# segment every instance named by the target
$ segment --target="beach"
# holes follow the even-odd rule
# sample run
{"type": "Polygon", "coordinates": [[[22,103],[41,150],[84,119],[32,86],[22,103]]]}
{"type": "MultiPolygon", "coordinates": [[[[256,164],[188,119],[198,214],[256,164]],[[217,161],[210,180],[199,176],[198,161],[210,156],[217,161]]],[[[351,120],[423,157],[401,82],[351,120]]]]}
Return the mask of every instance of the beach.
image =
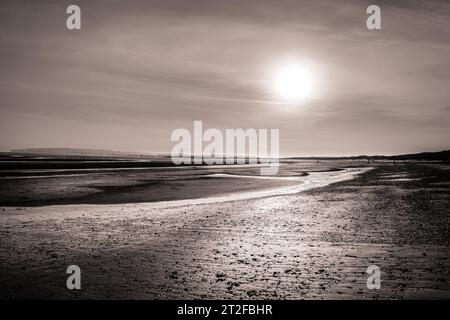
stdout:
{"type": "Polygon", "coordinates": [[[125,203],[88,198],[85,203],[70,198],[63,204],[50,206],[46,203],[31,202],[29,206],[3,205],[0,210],[1,298],[84,299],[395,299],[450,298],[450,258],[449,241],[450,167],[435,163],[406,162],[398,164],[380,162],[366,165],[354,163],[345,167],[340,164],[308,164],[309,168],[293,176],[298,167],[287,164],[274,179],[256,179],[244,167],[238,172],[209,172],[200,181],[211,179],[213,185],[226,184],[232,186],[209,193],[205,190],[192,195],[144,202],[136,201],[125,203]],[[74,264],[81,268],[83,289],[70,291],[66,287],[66,267],[74,264]],[[366,268],[376,264],[381,270],[381,289],[368,290],[366,268]],[[313,170],[314,165],[322,170],[313,170]]]}

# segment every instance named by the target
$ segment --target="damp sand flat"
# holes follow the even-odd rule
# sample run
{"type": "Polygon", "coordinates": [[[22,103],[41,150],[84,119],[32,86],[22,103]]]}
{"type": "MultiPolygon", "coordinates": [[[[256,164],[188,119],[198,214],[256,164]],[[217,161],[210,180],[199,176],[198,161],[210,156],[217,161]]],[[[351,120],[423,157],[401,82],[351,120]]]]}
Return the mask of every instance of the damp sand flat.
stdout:
{"type": "MultiPolygon", "coordinates": [[[[84,215],[88,212],[102,212],[102,215],[114,215],[126,213],[128,217],[143,210],[163,209],[167,208],[182,207],[253,199],[278,196],[282,195],[297,194],[308,189],[326,186],[326,185],[354,178],[357,175],[366,172],[372,168],[345,168],[338,171],[330,172],[317,172],[304,177],[279,177],[271,176],[267,177],[224,174],[213,174],[203,176],[199,184],[201,185],[198,194],[206,196],[195,198],[190,197],[182,200],[157,201],[138,203],[131,203],[107,205],[91,205],[87,204],[79,205],[58,205],[31,207],[7,207],[3,208],[3,217],[15,216],[18,220],[22,217],[26,219],[29,215],[33,215],[36,220],[38,217],[49,218],[64,217],[68,216],[74,218],[80,215],[84,215]],[[224,192],[225,188],[221,188],[222,194],[217,196],[211,194],[211,180],[220,179],[220,183],[223,185],[229,184],[231,190],[236,189],[239,191],[224,192]],[[242,185],[247,179],[254,180],[263,180],[272,182],[264,188],[258,188],[253,185],[245,190],[242,185]],[[239,187],[229,181],[236,182],[236,179],[239,187]],[[284,183],[278,185],[272,181],[284,183]]],[[[152,210],[149,214],[153,215],[155,214],[152,210]]],[[[193,192],[186,189],[186,193],[193,192]]]]}
{"type": "Polygon", "coordinates": [[[432,166],[406,165],[397,167],[379,166],[358,176],[315,185],[310,189],[299,192],[247,198],[236,201],[211,201],[203,203],[158,203],[109,205],[79,205],[24,208],[5,208],[1,216],[2,297],[76,298],[267,298],[310,299],[333,298],[448,298],[450,290],[448,211],[449,193],[434,193],[431,184],[450,180],[448,173],[432,166]],[[77,293],[65,290],[65,268],[71,264],[79,264],[83,273],[83,290],[77,293]],[[382,269],[383,281],[382,290],[367,290],[365,270],[369,264],[377,264],[382,269]],[[382,176],[387,173],[400,174],[405,172],[416,177],[422,175],[424,179],[405,182],[405,186],[384,182],[382,176]]]}
{"type": "MultiPolygon", "coordinates": [[[[362,162],[339,162],[333,161],[320,164],[303,161],[291,161],[280,165],[278,174],[274,176],[264,177],[260,175],[260,166],[255,165],[199,166],[186,167],[120,168],[72,169],[10,169],[0,170],[0,207],[64,205],[69,204],[113,204],[136,203],[181,200],[220,196],[227,194],[236,194],[247,193],[246,198],[250,192],[265,190],[269,195],[272,190],[287,187],[294,192],[300,184],[310,182],[307,176],[310,172],[314,177],[322,175],[330,176],[346,167],[355,167],[360,166],[362,162]]],[[[49,161],[48,166],[55,164],[49,161]]]]}

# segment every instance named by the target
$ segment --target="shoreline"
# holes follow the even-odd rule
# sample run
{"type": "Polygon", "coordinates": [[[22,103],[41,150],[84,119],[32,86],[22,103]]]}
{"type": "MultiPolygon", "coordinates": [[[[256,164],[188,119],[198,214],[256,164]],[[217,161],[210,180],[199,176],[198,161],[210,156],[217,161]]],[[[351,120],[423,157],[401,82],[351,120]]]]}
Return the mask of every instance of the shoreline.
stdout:
{"type": "MultiPolygon", "coordinates": [[[[288,180],[297,180],[299,184],[292,186],[281,187],[250,191],[236,192],[222,195],[191,199],[129,203],[111,204],[66,204],[60,205],[28,206],[0,206],[1,213],[0,220],[9,216],[20,216],[30,214],[42,214],[47,215],[54,214],[58,216],[75,214],[80,211],[101,210],[109,212],[116,210],[128,210],[128,215],[133,211],[147,209],[158,209],[209,204],[247,200],[272,197],[297,194],[313,188],[319,188],[334,183],[353,179],[358,175],[374,169],[371,167],[363,167],[361,168],[344,168],[340,171],[314,172],[305,177],[272,177],[252,176],[251,179],[288,180]]],[[[240,179],[237,175],[233,176],[229,175],[228,179],[240,179]]]]}

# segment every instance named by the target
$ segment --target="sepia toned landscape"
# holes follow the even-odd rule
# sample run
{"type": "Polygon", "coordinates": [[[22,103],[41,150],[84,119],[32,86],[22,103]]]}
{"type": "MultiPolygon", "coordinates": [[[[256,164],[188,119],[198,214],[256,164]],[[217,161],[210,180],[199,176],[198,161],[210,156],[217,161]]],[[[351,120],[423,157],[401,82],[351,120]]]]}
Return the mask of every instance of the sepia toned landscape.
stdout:
{"type": "MultiPolygon", "coordinates": [[[[221,315],[216,307],[231,300],[250,317],[256,306],[269,307],[275,313],[304,311],[299,304],[281,300],[450,300],[450,0],[189,0],[1,0],[0,13],[0,300],[153,300],[144,307],[154,313],[162,306],[165,315],[221,315]],[[159,300],[177,300],[168,305],[159,300]]],[[[16,310],[35,310],[8,303],[16,310]]],[[[314,312],[331,309],[314,306],[314,312]]]]}

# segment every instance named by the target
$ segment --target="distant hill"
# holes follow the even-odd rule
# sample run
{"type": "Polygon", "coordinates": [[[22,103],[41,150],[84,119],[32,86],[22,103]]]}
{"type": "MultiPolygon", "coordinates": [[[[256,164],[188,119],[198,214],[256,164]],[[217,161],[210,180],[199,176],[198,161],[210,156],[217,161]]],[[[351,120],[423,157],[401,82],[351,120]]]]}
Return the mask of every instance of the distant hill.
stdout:
{"type": "Polygon", "coordinates": [[[425,152],[413,154],[409,154],[397,155],[389,157],[388,156],[389,159],[398,160],[433,160],[450,161],[450,150],[444,150],[446,151],[434,152],[425,152]]]}
{"type": "Polygon", "coordinates": [[[289,159],[298,159],[321,160],[359,160],[359,159],[363,160],[367,159],[374,160],[416,160],[439,161],[450,161],[450,150],[443,150],[445,151],[433,152],[425,152],[412,154],[392,155],[394,156],[376,155],[372,156],[366,155],[353,156],[333,157],[294,157],[289,159]]]}
{"type": "Polygon", "coordinates": [[[119,157],[127,157],[138,158],[143,157],[147,158],[156,156],[160,157],[160,155],[154,155],[146,153],[142,154],[137,152],[132,152],[116,151],[101,149],[91,149],[69,148],[28,148],[24,149],[15,149],[11,150],[11,153],[16,154],[20,154],[30,156],[61,156],[65,157],[70,156],[95,157],[110,157],[114,158],[119,157]]]}

